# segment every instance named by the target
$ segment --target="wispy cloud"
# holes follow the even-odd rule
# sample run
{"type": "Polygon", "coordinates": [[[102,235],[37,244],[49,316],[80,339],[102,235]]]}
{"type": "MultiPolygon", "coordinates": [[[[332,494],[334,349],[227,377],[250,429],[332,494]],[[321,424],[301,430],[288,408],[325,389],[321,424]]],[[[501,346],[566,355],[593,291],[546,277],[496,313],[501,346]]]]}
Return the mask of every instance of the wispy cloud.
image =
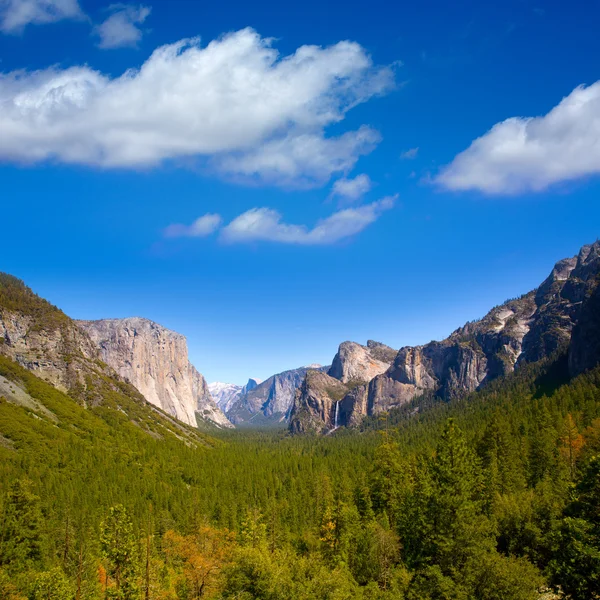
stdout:
{"type": "Polygon", "coordinates": [[[139,26],[144,23],[151,11],[151,7],[119,4],[115,4],[110,7],[112,14],[102,23],[94,29],[95,34],[99,36],[100,40],[98,46],[104,49],[110,49],[129,46],[134,48],[142,38],[143,33],[139,26]]]}
{"type": "Polygon", "coordinates": [[[330,196],[333,198],[337,197],[350,202],[355,202],[364,196],[373,186],[370,178],[366,173],[362,173],[351,179],[343,177],[335,182],[332,187],[330,196]]]}
{"type": "Polygon", "coordinates": [[[205,237],[213,233],[219,228],[222,222],[221,216],[217,214],[205,214],[194,221],[191,225],[177,224],[172,224],[165,228],[164,232],[164,236],[168,238],[187,237],[205,237]]]}
{"type": "Polygon", "coordinates": [[[85,17],[79,5],[77,0],[0,0],[0,30],[5,33],[20,33],[29,24],[45,24],[67,19],[81,19],[85,17]]]}
{"type": "Polygon", "coordinates": [[[343,41],[329,47],[303,46],[290,55],[281,57],[272,46],[274,40],[262,38],[250,28],[222,36],[202,48],[198,39],[188,39],[158,48],[138,70],[129,70],[116,79],[84,66],[0,75],[0,131],[0,160],[33,162],[47,160],[115,168],[150,167],[167,160],[205,158],[215,171],[284,185],[323,185],[332,175],[352,168],[360,155],[371,151],[379,140],[380,134],[366,126],[335,137],[326,135],[328,125],[340,125],[349,109],[391,89],[395,82],[393,68],[374,66],[366,51],[357,43],[343,41]]]}
{"type": "Polygon", "coordinates": [[[403,160],[410,160],[416,158],[418,154],[419,148],[420,147],[416,147],[407,150],[402,153],[401,152],[400,158],[403,160]]]}
{"type": "Polygon", "coordinates": [[[381,216],[383,212],[392,208],[397,196],[391,196],[370,204],[358,207],[341,210],[319,221],[311,230],[304,226],[284,223],[281,213],[268,208],[254,208],[238,216],[221,231],[221,239],[228,243],[244,243],[262,241],[299,245],[329,245],[357,234],[374,222],[381,216]]]}
{"type": "Polygon", "coordinates": [[[341,178],[334,182],[330,196],[333,197],[338,197],[351,202],[355,202],[368,192],[369,192],[372,187],[372,182],[367,174],[361,174],[353,178],[341,178]]]}
{"type": "Polygon", "coordinates": [[[497,124],[488,132],[476,140],[441,171],[434,181],[448,190],[475,190],[490,194],[512,194],[524,192],[539,192],[554,184],[600,174],[600,80],[589,87],[580,86],[544,116],[529,118],[513,117],[497,124]]]}

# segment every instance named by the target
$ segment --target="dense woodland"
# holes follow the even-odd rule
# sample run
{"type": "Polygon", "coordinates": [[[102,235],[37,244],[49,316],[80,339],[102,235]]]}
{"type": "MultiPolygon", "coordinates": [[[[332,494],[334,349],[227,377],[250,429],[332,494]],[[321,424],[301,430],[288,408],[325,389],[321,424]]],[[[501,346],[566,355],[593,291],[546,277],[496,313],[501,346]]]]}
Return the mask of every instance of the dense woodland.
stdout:
{"type": "Polygon", "coordinates": [[[121,411],[105,406],[86,408],[5,358],[0,359],[0,374],[25,390],[59,418],[56,423],[39,417],[34,410],[0,399],[0,599],[195,599],[199,598],[274,599],[532,599],[552,589],[576,600],[600,598],[600,369],[566,382],[563,355],[547,362],[529,366],[467,398],[446,404],[423,398],[420,413],[412,406],[366,421],[360,431],[340,431],[329,437],[289,437],[285,431],[228,433],[196,445],[147,434],[121,411]]]}

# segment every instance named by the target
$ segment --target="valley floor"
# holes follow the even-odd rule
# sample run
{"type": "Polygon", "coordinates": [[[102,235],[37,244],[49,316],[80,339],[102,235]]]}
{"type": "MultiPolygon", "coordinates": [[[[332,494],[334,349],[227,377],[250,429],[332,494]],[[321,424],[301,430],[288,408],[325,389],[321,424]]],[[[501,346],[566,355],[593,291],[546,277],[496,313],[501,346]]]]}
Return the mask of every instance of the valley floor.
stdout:
{"type": "Polygon", "coordinates": [[[24,389],[30,398],[58,416],[58,421],[41,418],[40,410],[0,399],[0,482],[0,597],[4,599],[191,599],[195,598],[278,599],[449,599],[514,600],[548,597],[552,588],[575,600],[590,600],[600,594],[600,370],[565,381],[564,357],[525,368],[462,401],[443,403],[430,399],[430,405],[417,416],[411,406],[365,421],[361,429],[340,429],[329,437],[289,436],[284,430],[223,432],[216,438],[204,435],[203,444],[183,444],[174,438],[156,439],[109,408],[85,409],[7,360],[0,365],[0,374],[9,387],[24,389]]]}

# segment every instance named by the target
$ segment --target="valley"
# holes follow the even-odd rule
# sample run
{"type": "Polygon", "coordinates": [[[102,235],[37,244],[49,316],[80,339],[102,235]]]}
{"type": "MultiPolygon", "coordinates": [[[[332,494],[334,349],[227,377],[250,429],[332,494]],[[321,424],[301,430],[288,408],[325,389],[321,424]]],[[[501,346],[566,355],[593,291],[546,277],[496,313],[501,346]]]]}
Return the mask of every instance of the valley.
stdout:
{"type": "Polygon", "coordinates": [[[597,597],[600,573],[598,504],[600,473],[600,357],[599,346],[600,242],[557,264],[539,287],[464,325],[441,341],[397,350],[378,342],[342,342],[330,366],[311,365],[277,373],[262,382],[251,377],[246,386],[207,382],[189,359],[186,338],[142,317],[76,322],[10,275],[0,275],[0,597],[7,600],[207,599],[440,599],[521,600],[554,597],[587,600],[597,597]]]}

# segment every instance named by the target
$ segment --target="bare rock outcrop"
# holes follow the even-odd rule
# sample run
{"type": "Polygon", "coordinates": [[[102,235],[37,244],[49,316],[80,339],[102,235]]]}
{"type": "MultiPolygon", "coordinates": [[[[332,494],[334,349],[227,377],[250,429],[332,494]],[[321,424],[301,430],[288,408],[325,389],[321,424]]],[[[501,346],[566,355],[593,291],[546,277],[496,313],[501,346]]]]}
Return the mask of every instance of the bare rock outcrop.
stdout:
{"type": "Polygon", "coordinates": [[[189,361],[186,338],[147,319],[137,318],[109,319],[94,321],[78,321],[78,325],[87,333],[99,351],[102,360],[115,370],[123,379],[129,382],[151,403],[183,422],[196,427],[200,419],[221,427],[232,427],[230,423],[213,399],[204,378],[189,361]]]}
{"type": "Polygon", "coordinates": [[[344,383],[353,382],[368,382],[376,376],[386,371],[396,356],[396,351],[383,344],[369,340],[365,346],[349,341],[340,344],[338,351],[333,360],[328,374],[344,383]]]}

